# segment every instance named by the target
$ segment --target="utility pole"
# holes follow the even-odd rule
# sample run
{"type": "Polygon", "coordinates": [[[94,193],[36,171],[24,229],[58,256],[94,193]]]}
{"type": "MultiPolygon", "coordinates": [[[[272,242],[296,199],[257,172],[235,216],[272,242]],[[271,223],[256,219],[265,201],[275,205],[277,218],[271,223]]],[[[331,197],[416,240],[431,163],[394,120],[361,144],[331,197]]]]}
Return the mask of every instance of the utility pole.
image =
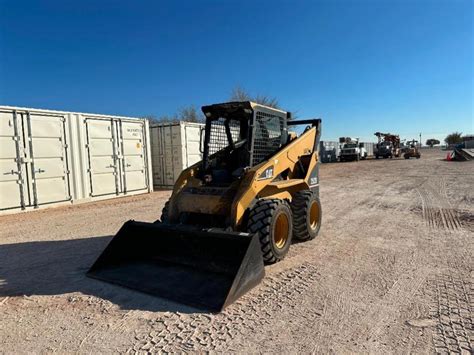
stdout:
{"type": "Polygon", "coordinates": [[[422,138],[421,131],[419,135],[419,139],[420,145],[419,143],[420,150],[422,146],[421,136],[422,138]]]}

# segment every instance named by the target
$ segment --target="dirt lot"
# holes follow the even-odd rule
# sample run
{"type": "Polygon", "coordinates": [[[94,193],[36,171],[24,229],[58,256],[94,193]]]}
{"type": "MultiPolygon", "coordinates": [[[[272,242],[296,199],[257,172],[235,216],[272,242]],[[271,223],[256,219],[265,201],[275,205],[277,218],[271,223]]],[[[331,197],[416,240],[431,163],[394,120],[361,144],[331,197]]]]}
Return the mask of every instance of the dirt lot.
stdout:
{"type": "Polygon", "coordinates": [[[372,160],[355,163],[328,164],[321,167],[321,196],[324,213],[320,236],[311,242],[295,244],[284,261],[266,269],[265,281],[221,314],[208,314],[170,302],[87,278],[83,275],[122,224],[129,219],[152,221],[158,217],[169,191],[111,201],[0,217],[0,352],[106,352],[208,351],[265,352],[368,352],[427,353],[448,351],[469,353],[474,347],[474,164],[442,162],[445,152],[424,150],[421,160],[372,160]]]}

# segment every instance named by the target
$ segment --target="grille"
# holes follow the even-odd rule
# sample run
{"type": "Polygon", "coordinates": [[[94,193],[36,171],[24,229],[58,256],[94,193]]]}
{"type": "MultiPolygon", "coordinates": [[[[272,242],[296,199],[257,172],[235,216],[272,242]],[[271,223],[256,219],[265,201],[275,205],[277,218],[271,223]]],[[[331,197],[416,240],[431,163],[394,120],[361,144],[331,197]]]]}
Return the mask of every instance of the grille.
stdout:
{"type": "Polygon", "coordinates": [[[280,148],[282,141],[282,134],[284,126],[284,118],[266,113],[262,112],[257,112],[256,114],[255,131],[253,147],[252,166],[257,165],[271,156],[280,148]]]}
{"type": "MultiPolygon", "coordinates": [[[[219,118],[218,120],[212,121],[211,126],[209,145],[209,154],[213,154],[229,146],[224,124],[225,120],[224,118],[219,118]]],[[[231,135],[234,143],[238,142],[240,139],[240,125],[238,121],[234,120],[229,120],[229,126],[231,131],[231,135]]]]}

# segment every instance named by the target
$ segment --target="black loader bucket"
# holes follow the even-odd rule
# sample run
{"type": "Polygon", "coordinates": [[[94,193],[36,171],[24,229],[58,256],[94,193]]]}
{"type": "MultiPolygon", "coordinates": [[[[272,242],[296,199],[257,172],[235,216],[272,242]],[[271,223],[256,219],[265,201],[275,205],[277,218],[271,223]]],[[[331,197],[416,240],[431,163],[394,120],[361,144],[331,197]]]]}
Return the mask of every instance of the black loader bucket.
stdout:
{"type": "Polygon", "coordinates": [[[204,230],[158,223],[147,223],[131,221],[125,223],[88,272],[88,276],[196,307],[216,312],[222,310],[260,282],[264,275],[264,269],[258,237],[243,233],[228,232],[211,230],[204,230]]]}

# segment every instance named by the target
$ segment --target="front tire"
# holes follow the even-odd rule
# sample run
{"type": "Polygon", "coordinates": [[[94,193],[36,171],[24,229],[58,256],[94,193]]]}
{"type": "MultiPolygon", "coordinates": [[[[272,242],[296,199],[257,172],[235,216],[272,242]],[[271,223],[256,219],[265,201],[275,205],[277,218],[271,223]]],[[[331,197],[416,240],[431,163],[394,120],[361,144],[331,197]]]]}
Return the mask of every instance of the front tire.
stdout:
{"type": "Polygon", "coordinates": [[[168,223],[169,221],[169,199],[165,204],[162,210],[161,217],[160,216],[160,221],[163,223],[168,223]]]}
{"type": "Polygon", "coordinates": [[[293,220],[291,210],[289,206],[285,201],[278,199],[262,199],[257,202],[254,207],[250,210],[248,222],[248,232],[258,235],[260,241],[262,254],[265,264],[273,264],[283,259],[287,254],[291,244],[293,233],[293,220]]]}
{"type": "Polygon", "coordinates": [[[306,241],[314,239],[318,234],[321,226],[322,214],[321,204],[317,194],[309,190],[304,190],[295,194],[291,205],[293,213],[293,237],[301,241],[306,241]]]}

